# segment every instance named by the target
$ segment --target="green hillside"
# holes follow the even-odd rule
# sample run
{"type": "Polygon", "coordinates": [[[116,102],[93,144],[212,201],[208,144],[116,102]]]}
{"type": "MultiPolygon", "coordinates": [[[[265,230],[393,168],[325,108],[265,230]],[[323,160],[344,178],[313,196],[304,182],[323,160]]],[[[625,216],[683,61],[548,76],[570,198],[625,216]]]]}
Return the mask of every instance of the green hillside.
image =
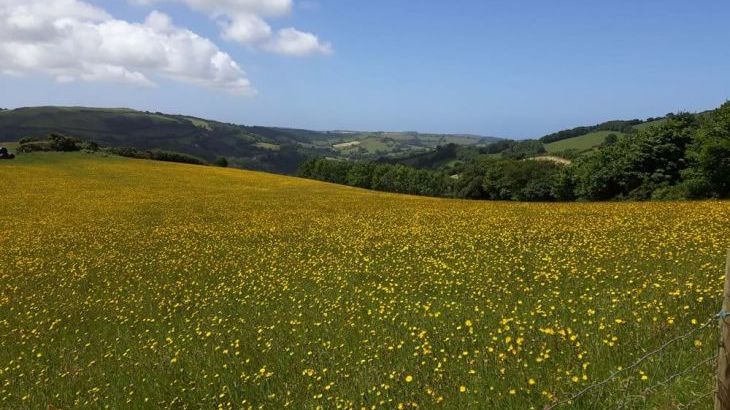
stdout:
{"type": "Polygon", "coordinates": [[[622,133],[613,131],[595,131],[587,134],[572,138],[553,142],[545,145],[547,152],[554,153],[569,150],[587,151],[603,144],[607,136],[611,134],[614,134],[618,136],[627,135],[622,133]]]}
{"type": "Polygon", "coordinates": [[[305,159],[314,156],[324,156],[357,159],[372,159],[401,156],[432,150],[441,144],[454,143],[477,146],[490,144],[495,138],[465,135],[423,134],[414,132],[392,133],[383,132],[317,131],[272,127],[250,126],[237,125],[187,116],[137,111],[123,108],[48,107],[34,107],[0,111],[0,141],[16,141],[28,137],[41,138],[52,132],[70,135],[111,147],[133,147],[139,149],[157,149],[185,153],[211,161],[221,157],[227,157],[232,166],[243,168],[281,173],[294,173],[305,159]]]}
{"type": "Polygon", "coordinates": [[[115,147],[126,146],[141,149],[159,149],[190,154],[212,161],[221,156],[227,156],[235,166],[278,172],[294,172],[297,163],[313,150],[300,150],[287,134],[281,133],[275,138],[259,135],[243,127],[190,117],[121,109],[105,109],[74,107],[39,107],[0,111],[0,140],[15,141],[27,137],[42,137],[53,132],[61,133],[96,142],[101,145],[115,147]],[[289,150],[280,154],[258,147],[257,143],[273,143],[290,146],[289,150]]]}
{"type": "Polygon", "coordinates": [[[541,138],[540,141],[544,144],[547,151],[551,153],[570,152],[573,156],[580,153],[590,151],[604,143],[607,136],[611,134],[615,134],[619,137],[664,124],[673,114],[667,114],[667,117],[649,118],[646,120],[632,119],[634,120],[613,120],[590,126],[581,126],[552,133],[541,138]]]}

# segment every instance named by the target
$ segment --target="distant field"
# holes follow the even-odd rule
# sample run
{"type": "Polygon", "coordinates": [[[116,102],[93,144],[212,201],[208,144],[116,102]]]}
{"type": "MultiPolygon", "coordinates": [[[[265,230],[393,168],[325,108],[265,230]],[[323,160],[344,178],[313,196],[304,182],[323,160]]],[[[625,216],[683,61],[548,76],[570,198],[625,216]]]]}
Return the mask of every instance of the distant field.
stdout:
{"type": "Polygon", "coordinates": [[[615,134],[620,137],[623,133],[611,131],[597,131],[577,137],[550,143],[545,145],[546,149],[549,153],[564,151],[570,149],[575,149],[581,151],[588,150],[602,144],[607,136],[611,134],[615,134]]]}
{"type": "Polygon", "coordinates": [[[254,144],[256,147],[268,150],[274,151],[278,151],[282,148],[279,145],[261,142],[254,144]]]}
{"type": "Polygon", "coordinates": [[[334,147],[342,152],[364,150],[369,154],[375,154],[378,152],[389,152],[397,143],[385,141],[383,137],[377,136],[366,136],[354,141],[347,142],[335,145],[334,147]]]}
{"type": "MultiPolygon", "coordinates": [[[[607,136],[611,134],[615,134],[618,136],[626,135],[622,133],[614,131],[597,131],[576,137],[551,143],[545,145],[547,151],[551,153],[558,152],[571,149],[575,149],[581,151],[586,151],[596,147],[602,144],[607,136]]],[[[644,123],[632,127],[637,130],[644,130],[651,127],[661,125],[665,123],[668,119],[662,119],[644,123]]]]}
{"type": "Polygon", "coordinates": [[[542,156],[537,156],[524,159],[526,160],[547,161],[555,163],[562,165],[567,165],[571,164],[571,161],[561,157],[546,155],[540,155],[542,156]]]}
{"type": "Polygon", "coordinates": [[[655,121],[647,122],[634,126],[635,129],[640,130],[646,129],[650,127],[657,126],[661,125],[667,122],[667,119],[661,119],[655,121]]]}
{"type": "MultiPolygon", "coordinates": [[[[447,200],[379,193],[312,181],[260,173],[83,154],[39,153],[0,163],[0,179],[7,188],[0,203],[0,409],[127,408],[434,408],[539,409],[608,376],[671,338],[702,326],[720,307],[724,256],[730,231],[730,202],[555,203],[509,203],[447,200]]],[[[717,353],[717,330],[714,324],[564,408],[674,409],[713,389],[713,366],[708,363],[653,389],[649,387],[717,353]]],[[[711,397],[695,407],[710,408],[711,397]]]]}
{"type": "Polygon", "coordinates": [[[361,142],[359,141],[350,141],[352,142],[348,142],[336,144],[333,145],[333,148],[338,149],[345,149],[357,146],[361,144],[361,142]]]}

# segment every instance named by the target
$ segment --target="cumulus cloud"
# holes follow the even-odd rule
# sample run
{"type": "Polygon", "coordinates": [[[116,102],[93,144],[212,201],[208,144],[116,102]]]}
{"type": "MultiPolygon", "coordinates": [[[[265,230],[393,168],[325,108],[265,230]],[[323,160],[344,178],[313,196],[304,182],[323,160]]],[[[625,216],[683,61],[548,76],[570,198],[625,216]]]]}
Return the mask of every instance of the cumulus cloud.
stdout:
{"type": "Polygon", "coordinates": [[[261,18],[253,14],[238,15],[235,19],[221,22],[222,28],[222,37],[228,40],[235,41],[246,44],[252,43],[270,38],[272,31],[271,27],[261,18]]]}
{"type": "Polygon", "coordinates": [[[185,29],[175,26],[169,16],[156,11],[151,12],[144,23],[133,23],[113,18],[104,10],[81,0],[0,0],[0,72],[15,75],[38,73],[53,76],[58,82],[85,81],[110,81],[145,86],[154,86],[157,75],[209,88],[224,90],[237,95],[249,95],[254,93],[246,74],[234,60],[209,40],[185,29]]]}
{"type": "Polygon", "coordinates": [[[182,0],[191,7],[198,10],[221,14],[232,15],[245,14],[250,13],[267,16],[277,16],[286,14],[291,11],[293,4],[292,0],[182,0]]]}
{"type": "Polygon", "coordinates": [[[291,56],[328,55],[332,53],[332,45],[327,42],[323,42],[313,33],[303,32],[293,28],[287,28],[275,32],[264,18],[281,16],[291,12],[293,5],[293,0],[131,0],[135,3],[147,5],[164,1],[185,3],[193,10],[207,14],[221,26],[221,37],[226,40],[233,41],[249,46],[257,46],[267,51],[291,56]]]}
{"type": "Polygon", "coordinates": [[[281,54],[297,56],[304,56],[314,54],[319,54],[328,55],[332,53],[332,48],[330,43],[321,43],[316,36],[310,33],[302,32],[292,28],[287,28],[279,31],[276,36],[263,46],[269,51],[281,54]]]}

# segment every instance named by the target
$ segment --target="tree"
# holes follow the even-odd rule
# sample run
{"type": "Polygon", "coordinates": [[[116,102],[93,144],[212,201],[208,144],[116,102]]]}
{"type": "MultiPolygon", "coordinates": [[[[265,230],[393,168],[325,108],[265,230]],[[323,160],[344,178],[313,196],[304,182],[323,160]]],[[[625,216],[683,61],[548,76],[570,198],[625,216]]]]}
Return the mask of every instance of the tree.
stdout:
{"type": "Polygon", "coordinates": [[[372,188],[372,179],[375,166],[373,163],[365,162],[356,162],[349,170],[346,179],[347,185],[363,188],[372,188]]]}
{"type": "Polygon", "coordinates": [[[214,165],[221,167],[225,167],[224,168],[229,166],[229,164],[228,160],[224,157],[219,157],[218,159],[214,161],[214,165]]]}
{"type": "Polygon", "coordinates": [[[715,195],[724,198],[730,196],[730,102],[727,102],[710,115],[698,131],[696,139],[690,149],[691,157],[696,163],[701,175],[694,180],[704,179],[709,185],[715,195]]]}
{"type": "Polygon", "coordinates": [[[513,160],[489,162],[483,180],[482,187],[488,198],[498,200],[537,201],[549,201],[555,199],[555,193],[561,168],[558,164],[548,161],[526,160],[519,161],[513,160]]]}
{"type": "Polygon", "coordinates": [[[79,145],[80,141],[79,139],[55,133],[51,133],[48,138],[51,143],[56,151],[68,152],[73,151],[78,151],[81,149],[79,145]]]}
{"type": "Polygon", "coordinates": [[[618,136],[616,134],[612,133],[608,135],[607,135],[604,142],[605,145],[611,145],[615,144],[618,140],[618,136]]]}
{"type": "Polygon", "coordinates": [[[606,146],[595,154],[583,157],[574,162],[575,193],[578,198],[592,200],[608,200],[617,198],[648,199],[652,196],[653,191],[659,188],[675,185],[682,180],[682,171],[688,168],[689,164],[686,158],[686,151],[697,129],[697,118],[689,114],[680,114],[674,116],[661,126],[647,129],[630,138],[619,139],[615,144],[606,146]]]}

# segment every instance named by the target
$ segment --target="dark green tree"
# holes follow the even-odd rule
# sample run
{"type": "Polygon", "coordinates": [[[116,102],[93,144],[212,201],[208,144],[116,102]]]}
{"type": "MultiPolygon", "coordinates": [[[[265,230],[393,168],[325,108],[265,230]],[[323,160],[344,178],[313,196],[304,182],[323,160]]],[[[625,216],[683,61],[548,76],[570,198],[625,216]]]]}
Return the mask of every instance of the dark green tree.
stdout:
{"type": "Polygon", "coordinates": [[[224,168],[229,166],[229,164],[228,160],[224,157],[219,157],[219,158],[215,160],[213,164],[216,166],[220,167],[224,167],[224,168]]]}
{"type": "Polygon", "coordinates": [[[616,134],[612,133],[608,135],[607,135],[604,142],[605,145],[611,145],[615,144],[618,140],[618,136],[616,134]]]}
{"type": "Polygon", "coordinates": [[[691,159],[695,161],[700,171],[699,175],[695,174],[695,183],[703,183],[698,179],[704,179],[709,186],[715,196],[726,198],[730,196],[730,102],[726,102],[720,108],[713,112],[698,130],[696,139],[690,149],[691,159]]]}

